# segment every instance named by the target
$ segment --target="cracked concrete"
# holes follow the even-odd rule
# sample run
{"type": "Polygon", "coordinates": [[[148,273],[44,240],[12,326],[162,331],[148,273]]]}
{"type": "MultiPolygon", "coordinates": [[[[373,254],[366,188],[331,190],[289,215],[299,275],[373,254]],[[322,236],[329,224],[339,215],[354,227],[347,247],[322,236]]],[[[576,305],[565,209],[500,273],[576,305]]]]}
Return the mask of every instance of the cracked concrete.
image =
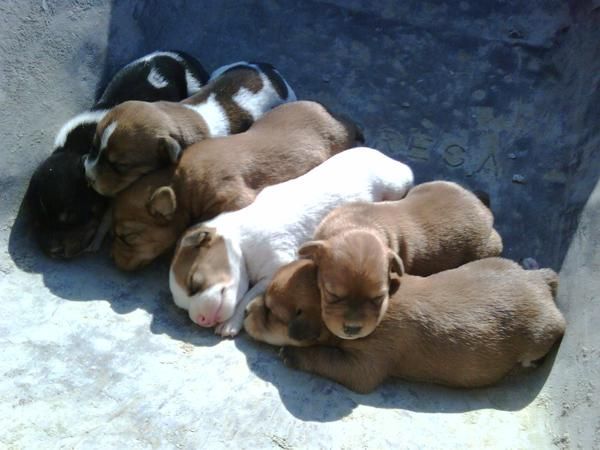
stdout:
{"type": "Polygon", "coordinates": [[[600,448],[598,328],[599,306],[600,134],[597,130],[600,100],[600,14],[594,1],[548,1],[534,5],[514,1],[408,2],[352,0],[266,1],[155,1],[31,0],[0,3],[0,135],[2,139],[0,178],[0,374],[0,447],[13,448],[330,448],[600,448]],[[283,368],[275,350],[242,337],[224,341],[193,325],[169,298],[165,260],[133,275],[117,272],[105,251],[66,263],[49,260],[36,248],[20,206],[33,168],[48,155],[56,131],[65,120],[93,103],[94,94],[119,67],[138,56],[159,48],[178,48],[194,54],[209,69],[241,59],[266,60],[280,68],[300,97],[319,100],[357,120],[364,128],[368,143],[412,165],[419,182],[437,178],[456,180],[471,188],[488,190],[509,258],[530,257],[561,272],[559,303],[568,320],[568,331],[557,353],[535,372],[513,377],[492,388],[466,391],[395,381],[364,397],[330,382],[283,368]]]}

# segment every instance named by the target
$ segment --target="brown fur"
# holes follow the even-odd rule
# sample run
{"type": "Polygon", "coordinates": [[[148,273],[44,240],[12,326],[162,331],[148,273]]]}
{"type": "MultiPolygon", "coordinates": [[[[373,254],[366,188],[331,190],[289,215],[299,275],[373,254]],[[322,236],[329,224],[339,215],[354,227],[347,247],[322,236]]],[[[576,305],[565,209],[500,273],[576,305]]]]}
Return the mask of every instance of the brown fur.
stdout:
{"type": "Polygon", "coordinates": [[[179,286],[186,286],[190,296],[220,282],[225,282],[229,280],[231,272],[228,259],[225,257],[227,254],[222,236],[217,236],[214,228],[204,227],[196,227],[189,231],[182,240],[177,256],[179,263],[191,269],[186,272],[174,271],[179,286]],[[207,270],[206,264],[210,264],[210,270],[207,270]],[[207,258],[207,254],[212,255],[207,258]]]}
{"type": "Polygon", "coordinates": [[[117,237],[121,234],[119,230],[124,224],[144,231],[137,234],[135,244],[126,246],[119,239],[115,239],[112,252],[118,267],[130,270],[146,264],[173,246],[178,236],[193,222],[206,221],[225,211],[237,210],[250,204],[261,189],[302,175],[336,153],[353,146],[357,137],[356,127],[349,123],[342,123],[329,114],[324,107],[314,102],[300,101],[280,105],[261,118],[245,133],[207,140],[189,147],[183,154],[171,181],[165,180],[162,185],[156,183],[156,177],[145,176],[116,197],[113,227],[117,237]]]}
{"type": "Polygon", "coordinates": [[[514,262],[500,258],[487,258],[427,277],[402,275],[398,291],[391,297],[388,309],[379,326],[368,337],[352,340],[340,339],[329,332],[314,310],[321,305],[315,271],[308,264],[297,261],[280,270],[274,278],[263,302],[260,298],[250,304],[244,326],[253,338],[270,342],[309,346],[305,348],[284,348],[282,355],[287,365],[332,379],[358,392],[368,393],[389,377],[469,388],[490,385],[500,380],[518,364],[526,366],[543,357],[564,332],[566,322],[555,304],[553,295],[557,282],[557,274],[550,269],[526,271],[514,262]],[[319,338],[299,342],[289,337],[290,319],[298,308],[311,312],[305,316],[313,328],[321,326],[319,338]],[[265,313],[265,301],[271,308],[265,313]]]}
{"type": "Polygon", "coordinates": [[[95,143],[97,147],[106,127],[116,121],[118,125],[108,142],[97,165],[94,187],[100,194],[112,196],[121,191],[144,174],[175,162],[183,149],[210,136],[208,126],[202,117],[183,105],[195,105],[205,102],[209,96],[213,94],[228,116],[231,134],[246,131],[252,124],[253,120],[250,114],[235,103],[232,98],[241,86],[255,93],[262,88],[262,81],[257,71],[250,69],[238,69],[227,72],[211,81],[196,94],[180,102],[161,101],[157,102],[127,101],[111,109],[99,123],[96,130],[95,143]]]}
{"type": "Polygon", "coordinates": [[[412,189],[404,199],[398,201],[373,203],[355,203],[335,209],[320,224],[315,234],[315,241],[308,242],[300,248],[299,255],[310,258],[317,264],[324,320],[332,332],[341,338],[350,339],[364,337],[373,331],[385,312],[388,298],[398,286],[394,282],[394,274],[401,275],[403,270],[410,274],[427,275],[454,268],[469,261],[499,255],[502,249],[501,238],[493,228],[493,214],[474,194],[454,183],[442,181],[420,184],[412,189]]]}

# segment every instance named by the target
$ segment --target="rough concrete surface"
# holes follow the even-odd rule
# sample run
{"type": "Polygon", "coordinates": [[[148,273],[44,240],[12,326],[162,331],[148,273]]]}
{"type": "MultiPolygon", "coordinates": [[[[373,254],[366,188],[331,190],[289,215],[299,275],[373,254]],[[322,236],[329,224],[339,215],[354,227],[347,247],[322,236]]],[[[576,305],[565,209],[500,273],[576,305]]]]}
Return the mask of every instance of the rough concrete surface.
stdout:
{"type": "Polygon", "coordinates": [[[0,448],[600,448],[599,377],[600,209],[600,131],[600,9],[597,1],[451,1],[335,0],[157,1],[30,0],[0,3],[0,135],[1,139],[0,194],[0,448]],[[33,168],[48,155],[55,132],[71,116],[92,104],[95,93],[121,65],[149,51],[172,48],[185,50],[198,57],[209,70],[242,59],[270,61],[282,71],[301,98],[317,99],[356,119],[364,128],[368,143],[412,165],[419,182],[437,178],[457,180],[470,188],[488,190],[508,255],[515,259],[529,257],[562,272],[558,303],[568,319],[568,331],[558,351],[534,372],[513,377],[490,389],[454,390],[393,380],[371,395],[358,395],[328,381],[283,368],[274,348],[254,343],[245,336],[223,341],[195,326],[171,303],[164,260],[135,275],[117,272],[106,251],[64,263],[46,259],[35,246],[20,206],[33,168]]]}

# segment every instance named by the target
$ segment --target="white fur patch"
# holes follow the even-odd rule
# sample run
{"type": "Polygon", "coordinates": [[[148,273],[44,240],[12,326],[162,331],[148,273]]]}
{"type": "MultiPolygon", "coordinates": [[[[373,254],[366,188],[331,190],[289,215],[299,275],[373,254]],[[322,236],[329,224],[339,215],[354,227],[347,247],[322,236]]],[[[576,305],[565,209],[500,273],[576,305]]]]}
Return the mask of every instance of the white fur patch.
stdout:
{"type": "Polygon", "coordinates": [[[96,159],[91,159],[87,154],[84,160],[84,165],[86,177],[91,180],[96,180],[96,166],[100,158],[101,153],[105,149],[108,144],[108,140],[116,128],[117,126],[117,121],[114,121],[106,127],[102,135],[101,139],[100,148],[95,158],[96,159]]]}
{"type": "Polygon", "coordinates": [[[188,97],[194,94],[199,91],[202,87],[202,86],[201,82],[197,79],[195,77],[190,71],[186,69],[185,72],[185,76],[187,88],[187,93],[188,97]]]}
{"type": "Polygon", "coordinates": [[[160,73],[155,67],[153,67],[148,75],[147,80],[151,85],[158,89],[165,88],[168,84],[168,82],[160,73]]]}
{"type": "Polygon", "coordinates": [[[97,160],[99,157],[101,152],[107,147],[109,139],[115,130],[117,126],[117,121],[113,121],[115,122],[110,123],[104,130],[101,138],[100,149],[97,160]]]}
{"type": "Polygon", "coordinates": [[[205,102],[195,105],[185,104],[184,106],[193,110],[203,117],[208,127],[211,137],[226,136],[230,134],[230,125],[228,117],[225,111],[221,105],[216,99],[216,94],[212,93],[205,102]]]}
{"type": "Polygon", "coordinates": [[[64,124],[57,134],[55,138],[54,144],[54,148],[58,148],[64,146],[65,143],[70,132],[78,126],[85,123],[98,123],[104,116],[107,112],[107,110],[100,110],[96,111],[88,111],[77,115],[64,124]]]}
{"type": "Polygon", "coordinates": [[[252,116],[254,121],[258,120],[266,111],[282,102],[267,76],[260,72],[260,77],[264,87],[255,93],[242,86],[231,99],[252,116]]]}

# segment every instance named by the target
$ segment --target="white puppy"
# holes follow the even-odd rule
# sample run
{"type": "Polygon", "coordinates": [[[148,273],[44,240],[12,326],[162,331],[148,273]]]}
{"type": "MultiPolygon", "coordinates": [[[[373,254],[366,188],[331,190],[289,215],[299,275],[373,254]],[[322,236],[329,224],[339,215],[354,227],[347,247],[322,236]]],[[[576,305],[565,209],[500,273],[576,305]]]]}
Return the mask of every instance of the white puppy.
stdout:
{"type": "Polygon", "coordinates": [[[376,150],[364,147],[357,147],[337,154],[304,175],[289,181],[265,188],[247,208],[219,215],[215,219],[196,225],[185,232],[178,245],[170,268],[170,287],[175,303],[180,307],[189,311],[190,318],[199,325],[206,327],[216,326],[216,333],[225,336],[234,336],[241,330],[245,308],[249,301],[264,292],[275,271],[297,257],[297,248],[311,238],[320,221],[334,208],[349,202],[396,200],[403,198],[413,184],[413,173],[409,167],[388,157],[376,150]]]}

